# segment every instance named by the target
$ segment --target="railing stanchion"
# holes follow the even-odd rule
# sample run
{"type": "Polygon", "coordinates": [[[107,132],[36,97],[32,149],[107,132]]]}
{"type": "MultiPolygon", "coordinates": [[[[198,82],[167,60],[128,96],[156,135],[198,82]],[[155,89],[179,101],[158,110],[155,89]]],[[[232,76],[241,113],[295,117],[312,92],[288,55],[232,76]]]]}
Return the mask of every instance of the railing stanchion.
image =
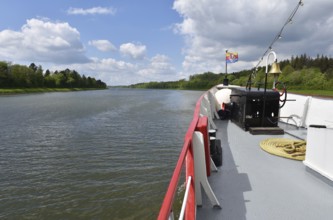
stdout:
{"type": "Polygon", "coordinates": [[[184,216],[185,212],[186,205],[188,200],[188,194],[189,196],[190,187],[192,178],[190,175],[187,180],[187,181],[184,197],[182,206],[179,218],[179,220],[182,220],[184,216]]]}
{"type": "Polygon", "coordinates": [[[210,148],[209,143],[208,126],[208,120],[207,116],[204,116],[199,118],[198,123],[196,129],[196,131],[198,131],[202,133],[203,134],[204,142],[205,157],[206,165],[206,170],[207,176],[210,176],[211,172],[210,159],[210,148]]]}

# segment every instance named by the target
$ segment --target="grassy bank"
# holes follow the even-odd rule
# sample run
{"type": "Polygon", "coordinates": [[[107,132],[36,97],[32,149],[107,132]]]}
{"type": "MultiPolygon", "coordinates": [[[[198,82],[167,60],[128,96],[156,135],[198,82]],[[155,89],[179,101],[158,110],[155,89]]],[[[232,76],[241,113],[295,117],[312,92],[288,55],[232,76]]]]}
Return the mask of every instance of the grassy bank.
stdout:
{"type": "Polygon", "coordinates": [[[94,90],[98,90],[98,88],[95,89],[91,88],[13,88],[7,89],[0,88],[0,95],[15,94],[34,93],[54,92],[66,92],[75,91],[94,90]]]}
{"type": "Polygon", "coordinates": [[[299,94],[304,95],[311,96],[315,96],[324,97],[333,98],[333,90],[288,90],[289,93],[299,94]]]}

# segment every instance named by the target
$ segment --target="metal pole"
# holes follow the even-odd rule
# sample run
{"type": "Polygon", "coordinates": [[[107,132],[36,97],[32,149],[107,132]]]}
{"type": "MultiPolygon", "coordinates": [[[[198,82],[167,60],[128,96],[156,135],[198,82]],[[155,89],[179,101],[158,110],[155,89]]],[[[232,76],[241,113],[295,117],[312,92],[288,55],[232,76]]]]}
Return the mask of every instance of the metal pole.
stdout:
{"type": "Polygon", "coordinates": [[[274,56],[274,61],[277,59],[276,54],[274,51],[272,51],[267,55],[266,62],[265,77],[265,87],[264,92],[266,93],[267,84],[266,86],[267,82],[268,68],[268,60],[271,54],[275,55],[274,56]]]}
{"type": "Polygon", "coordinates": [[[268,60],[271,54],[275,55],[274,56],[274,60],[276,60],[276,53],[273,51],[271,51],[267,56],[266,61],[265,78],[264,92],[263,99],[263,108],[262,119],[261,124],[263,128],[264,124],[265,114],[266,102],[266,93],[267,83],[268,67],[268,60]]]}
{"type": "Polygon", "coordinates": [[[230,83],[228,83],[227,74],[227,54],[228,50],[224,51],[226,52],[225,57],[225,76],[223,81],[223,85],[226,86],[230,83]]]}
{"type": "Polygon", "coordinates": [[[225,57],[225,73],[227,77],[227,54],[228,50],[224,51],[226,52],[225,57]]]}

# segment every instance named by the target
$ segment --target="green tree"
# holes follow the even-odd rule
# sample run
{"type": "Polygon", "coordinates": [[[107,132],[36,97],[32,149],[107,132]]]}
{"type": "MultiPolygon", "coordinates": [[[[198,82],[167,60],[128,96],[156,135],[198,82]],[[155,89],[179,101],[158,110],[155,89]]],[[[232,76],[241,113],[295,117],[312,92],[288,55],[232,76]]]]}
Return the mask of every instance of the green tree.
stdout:
{"type": "Polygon", "coordinates": [[[285,66],[282,70],[282,74],[280,74],[279,78],[279,82],[280,81],[284,82],[288,76],[294,72],[296,70],[289,64],[285,66]]]}
{"type": "Polygon", "coordinates": [[[12,83],[12,78],[10,73],[9,64],[6,62],[0,62],[0,87],[6,88],[4,87],[10,87],[12,83]]]}

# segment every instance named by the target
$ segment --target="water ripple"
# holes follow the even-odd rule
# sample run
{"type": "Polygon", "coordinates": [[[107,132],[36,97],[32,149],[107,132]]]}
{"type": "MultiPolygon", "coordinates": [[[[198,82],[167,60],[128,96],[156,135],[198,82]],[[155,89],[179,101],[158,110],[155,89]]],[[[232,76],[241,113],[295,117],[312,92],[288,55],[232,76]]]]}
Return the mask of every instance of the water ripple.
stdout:
{"type": "Polygon", "coordinates": [[[53,93],[0,97],[0,152],[0,219],[75,219],[79,218],[118,219],[155,219],[183,142],[183,137],[192,117],[194,104],[202,92],[181,91],[110,89],[111,90],[67,93],[53,93]]]}

